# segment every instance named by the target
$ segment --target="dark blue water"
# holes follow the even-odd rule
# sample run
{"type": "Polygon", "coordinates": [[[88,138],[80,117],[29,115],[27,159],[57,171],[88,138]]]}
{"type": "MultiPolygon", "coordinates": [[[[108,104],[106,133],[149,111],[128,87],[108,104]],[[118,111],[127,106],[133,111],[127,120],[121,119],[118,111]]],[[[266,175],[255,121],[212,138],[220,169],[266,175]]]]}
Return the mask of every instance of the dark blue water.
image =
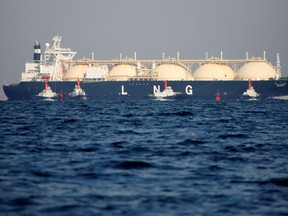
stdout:
{"type": "Polygon", "coordinates": [[[0,214],[7,215],[168,215],[288,215],[288,101],[267,100],[263,101],[146,101],[115,102],[111,101],[17,102],[0,102],[0,214]]]}

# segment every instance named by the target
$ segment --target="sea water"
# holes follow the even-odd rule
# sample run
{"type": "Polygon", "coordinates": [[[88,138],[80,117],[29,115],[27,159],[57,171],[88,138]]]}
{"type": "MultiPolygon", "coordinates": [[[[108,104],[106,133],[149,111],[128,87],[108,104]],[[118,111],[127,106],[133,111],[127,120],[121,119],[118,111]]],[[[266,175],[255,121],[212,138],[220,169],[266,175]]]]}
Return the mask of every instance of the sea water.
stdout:
{"type": "Polygon", "coordinates": [[[0,102],[0,215],[7,215],[168,215],[288,215],[288,101],[267,100],[251,101],[162,101],[141,100],[137,101],[91,101],[12,101],[0,102]]]}

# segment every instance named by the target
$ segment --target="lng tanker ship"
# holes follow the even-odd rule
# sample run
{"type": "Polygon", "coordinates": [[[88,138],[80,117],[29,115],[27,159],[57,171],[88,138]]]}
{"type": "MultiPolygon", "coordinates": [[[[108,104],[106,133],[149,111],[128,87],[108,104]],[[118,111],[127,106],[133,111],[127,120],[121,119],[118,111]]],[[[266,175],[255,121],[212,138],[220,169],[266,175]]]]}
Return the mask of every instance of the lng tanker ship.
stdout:
{"type": "Polygon", "coordinates": [[[61,48],[61,36],[55,36],[52,40],[52,45],[46,43],[43,57],[42,58],[40,42],[35,42],[34,51],[33,62],[26,63],[25,70],[22,74],[20,83],[7,85],[3,86],[4,91],[9,100],[28,100],[39,99],[50,100],[82,98],[95,100],[106,99],[118,99],[122,100],[131,99],[153,99],[169,97],[175,99],[209,99],[213,100],[250,98],[255,99],[276,98],[287,97],[288,93],[288,80],[281,78],[280,61],[279,55],[277,53],[277,66],[275,67],[266,60],[265,56],[256,58],[250,58],[246,52],[246,59],[237,60],[225,59],[222,58],[222,51],[220,58],[208,58],[207,54],[204,60],[180,60],[178,52],[176,58],[165,58],[163,53],[162,60],[140,60],[136,58],[136,52],[134,58],[122,58],[115,60],[95,60],[92,52],[92,59],[73,60],[76,53],[69,48],[61,48]],[[199,67],[192,73],[192,67],[196,65],[199,67]]]}

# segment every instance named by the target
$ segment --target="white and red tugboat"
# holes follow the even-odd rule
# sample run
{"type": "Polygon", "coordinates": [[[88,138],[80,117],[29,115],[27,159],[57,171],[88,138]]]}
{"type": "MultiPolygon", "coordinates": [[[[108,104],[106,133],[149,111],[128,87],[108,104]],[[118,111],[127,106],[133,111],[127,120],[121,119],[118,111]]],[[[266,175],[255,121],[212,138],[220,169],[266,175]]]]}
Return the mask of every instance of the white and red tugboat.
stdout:
{"type": "Polygon", "coordinates": [[[50,76],[43,76],[42,79],[44,79],[45,87],[43,91],[42,91],[37,95],[36,96],[37,99],[44,100],[52,101],[56,100],[58,96],[56,92],[53,92],[49,85],[48,86],[48,81],[50,78],[50,76]]]}
{"type": "Polygon", "coordinates": [[[252,83],[250,79],[248,82],[248,87],[247,91],[243,93],[243,96],[249,99],[257,99],[257,98],[260,94],[257,93],[254,89],[252,85],[252,83]]]}
{"type": "Polygon", "coordinates": [[[74,92],[72,92],[68,95],[73,99],[75,99],[86,100],[87,98],[85,91],[80,87],[80,79],[78,78],[77,82],[77,86],[76,84],[75,87],[73,91],[74,92]]]}
{"type": "Polygon", "coordinates": [[[164,82],[164,90],[162,91],[158,91],[154,92],[154,94],[149,96],[156,98],[155,99],[161,100],[170,99],[175,99],[176,96],[182,93],[178,92],[174,92],[171,86],[168,86],[168,83],[166,79],[164,82]]]}

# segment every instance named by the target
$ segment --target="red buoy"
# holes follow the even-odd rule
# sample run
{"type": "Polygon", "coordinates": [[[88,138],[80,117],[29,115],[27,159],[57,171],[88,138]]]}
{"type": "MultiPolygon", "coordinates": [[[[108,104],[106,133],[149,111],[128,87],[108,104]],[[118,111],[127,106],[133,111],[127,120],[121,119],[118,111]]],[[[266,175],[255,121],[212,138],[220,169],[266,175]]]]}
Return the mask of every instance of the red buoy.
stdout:
{"type": "Polygon", "coordinates": [[[218,88],[216,95],[216,100],[219,101],[221,100],[220,93],[219,89],[218,88]]]}

